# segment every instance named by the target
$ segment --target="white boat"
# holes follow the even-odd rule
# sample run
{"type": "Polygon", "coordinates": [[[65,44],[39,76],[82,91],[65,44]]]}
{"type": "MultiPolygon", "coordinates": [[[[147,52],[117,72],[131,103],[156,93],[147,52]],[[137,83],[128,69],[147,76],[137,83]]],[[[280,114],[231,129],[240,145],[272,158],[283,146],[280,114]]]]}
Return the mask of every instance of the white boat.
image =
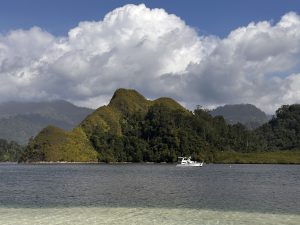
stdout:
{"type": "Polygon", "coordinates": [[[201,167],[203,166],[203,162],[199,163],[201,162],[193,161],[192,162],[191,157],[178,157],[178,158],[180,161],[180,163],[175,166],[180,167],[201,167]]]}

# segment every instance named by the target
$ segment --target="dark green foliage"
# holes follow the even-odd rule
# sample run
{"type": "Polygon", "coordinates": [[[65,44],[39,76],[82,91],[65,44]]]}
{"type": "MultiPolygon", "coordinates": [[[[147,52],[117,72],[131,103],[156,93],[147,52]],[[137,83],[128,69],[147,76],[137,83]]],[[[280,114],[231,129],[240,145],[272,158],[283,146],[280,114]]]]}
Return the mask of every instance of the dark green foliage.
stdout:
{"type": "Polygon", "coordinates": [[[13,141],[9,141],[2,139],[0,139],[0,162],[14,162],[18,161],[18,160],[24,149],[24,148],[17,143],[13,141]]]}
{"type": "Polygon", "coordinates": [[[215,155],[214,163],[238,163],[247,164],[251,163],[256,164],[300,164],[300,151],[283,151],[261,152],[257,152],[241,153],[232,151],[228,151],[226,152],[217,152],[215,155]]]}
{"type": "Polygon", "coordinates": [[[256,132],[264,141],[264,148],[268,150],[277,150],[300,149],[300,104],[296,104],[292,105],[284,105],[276,111],[276,116],[257,130],[256,132]]]}
{"type": "Polygon", "coordinates": [[[137,92],[133,90],[118,89],[114,95],[109,105],[101,107],[89,116],[75,129],[71,132],[66,132],[57,128],[51,127],[45,129],[35,138],[28,145],[21,161],[87,161],[120,162],[175,162],[179,156],[190,156],[198,161],[213,162],[237,162],[241,163],[252,162],[288,162],[290,154],[271,153],[270,158],[263,152],[267,149],[271,150],[291,148],[299,148],[299,123],[299,105],[284,106],[277,111],[276,117],[256,131],[249,130],[240,123],[229,125],[222,116],[212,116],[205,110],[199,108],[192,112],[187,110],[170,98],[162,98],[152,101],[147,100],[137,92]],[[280,156],[284,157],[284,160],[279,160],[280,156]]]}
{"type": "Polygon", "coordinates": [[[201,109],[197,109],[194,113],[177,108],[175,109],[162,102],[161,103],[150,106],[147,112],[139,111],[134,112],[124,115],[120,118],[122,129],[122,136],[114,135],[106,131],[102,127],[98,126],[90,137],[94,147],[99,152],[99,161],[126,161],[139,162],[143,161],[160,162],[176,162],[178,156],[186,156],[190,155],[194,158],[199,160],[214,161],[216,151],[231,151],[248,152],[256,150],[260,145],[259,140],[252,131],[248,131],[242,124],[232,125],[227,125],[223,117],[213,117],[205,111],[201,109]]]}
{"type": "Polygon", "coordinates": [[[91,143],[94,148],[98,153],[98,161],[111,162],[113,162],[120,161],[118,162],[127,161],[126,155],[125,154],[123,150],[124,149],[124,145],[120,137],[116,135],[109,133],[106,132],[99,126],[94,129],[92,134],[90,138],[91,143]]]}

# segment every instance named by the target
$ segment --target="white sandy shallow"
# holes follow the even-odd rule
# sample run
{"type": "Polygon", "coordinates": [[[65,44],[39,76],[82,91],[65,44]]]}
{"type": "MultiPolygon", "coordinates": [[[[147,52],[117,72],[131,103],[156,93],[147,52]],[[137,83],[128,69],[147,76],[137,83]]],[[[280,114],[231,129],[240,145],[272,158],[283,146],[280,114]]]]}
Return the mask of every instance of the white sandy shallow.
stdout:
{"type": "Polygon", "coordinates": [[[40,208],[36,209],[28,208],[2,208],[0,210],[0,224],[3,225],[83,225],[116,224],[135,224],[140,225],[167,224],[171,224],[224,225],[246,224],[273,225],[279,224],[292,225],[296,225],[300,224],[300,215],[265,214],[261,213],[233,212],[214,211],[210,210],[186,209],[149,208],[121,208],[99,207],[48,208],[40,208]]]}

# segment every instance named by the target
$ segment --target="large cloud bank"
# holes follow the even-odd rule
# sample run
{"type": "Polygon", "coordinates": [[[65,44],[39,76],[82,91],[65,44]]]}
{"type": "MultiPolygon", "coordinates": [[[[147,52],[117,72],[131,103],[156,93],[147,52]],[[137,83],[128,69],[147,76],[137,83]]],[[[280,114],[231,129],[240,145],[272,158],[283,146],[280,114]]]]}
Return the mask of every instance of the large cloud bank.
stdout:
{"type": "Polygon", "coordinates": [[[34,27],[28,30],[14,30],[0,36],[0,102],[11,100],[31,100],[66,99],[78,104],[95,108],[107,102],[115,89],[121,87],[137,89],[149,98],[155,98],[163,95],[173,97],[192,109],[197,103],[208,107],[230,103],[252,103],[270,113],[283,104],[291,104],[300,101],[300,16],[292,12],[285,14],[276,24],[266,21],[250,24],[233,31],[224,39],[214,36],[199,36],[196,31],[175,15],[169,14],[162,9],[150,9],[143,5],[128,5],[114,10],[106,15],[102,21],[94,22],[82,22],[76,27],[70,30],[67,37],[56,37],[38,27],[34,27]]]}

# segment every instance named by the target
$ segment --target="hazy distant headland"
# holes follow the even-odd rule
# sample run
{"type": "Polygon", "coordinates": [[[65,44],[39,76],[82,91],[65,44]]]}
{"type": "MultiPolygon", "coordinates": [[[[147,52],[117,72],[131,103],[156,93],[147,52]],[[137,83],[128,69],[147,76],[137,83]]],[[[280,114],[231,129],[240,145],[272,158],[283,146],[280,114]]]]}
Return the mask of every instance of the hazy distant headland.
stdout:
{"type": "Polygon", "coordinates": [[[232,105],[226,105],[218,107],[210,111],[209,113],[214,116],[223,116],[227,123],[233,124],[240,123],[244,125],[249,129],[255,129],[268,122],[268,120],[272,118],[272,116],[268,115],[264,112],[255,106],[251,104],[236,104],[232,105]]]}
{"type": "Polygon", "coordinates": [[[183,107],[171,98],[160,98],[152,101],[148,100],[135,90],[118,89],[107,106],[102,106],[89,115],[74,128],[70,132],[54,126],[48,126],[31,139],[19,159],[20,162],[120,162],[176,162],[178,156],[191,156],[197,160],[215,163],[300,163],[300,105],[289,105],[283,106],[276,111],[276,116],[268,122],[254,130],[250,130],[240,123],[234,124],[228,124],[222,116],[212,116],[206,110],[199,108],[191,112],[183,107]]]}
{"type": "Polygon", "coordinates": [[[80,107],[74,105],[69,102],[62,100],[55,100],[57,101],[41,102],[6,102],[0,104],[0,139],[5,139],[9,141],[14,141],[21,145],[26,145],[30,137],[37,135],[42,129],[49,125],[53,125],[66,130],[71,130],[76,126],[89,114],[93,112],[93,110],[88,108],[80,107]]]}

